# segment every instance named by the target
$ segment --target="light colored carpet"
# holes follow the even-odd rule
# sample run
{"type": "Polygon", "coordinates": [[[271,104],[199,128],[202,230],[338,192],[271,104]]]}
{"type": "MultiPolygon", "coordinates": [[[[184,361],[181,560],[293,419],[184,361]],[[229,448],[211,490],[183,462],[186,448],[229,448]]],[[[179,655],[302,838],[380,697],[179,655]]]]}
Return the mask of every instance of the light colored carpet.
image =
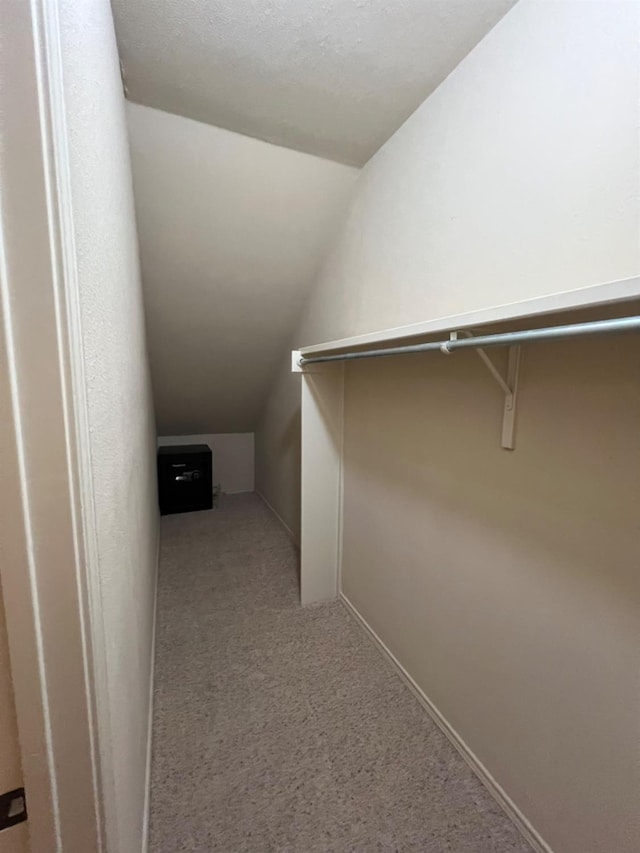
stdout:
{"type": "Polygon", "coordinates": [[[241,853],[337,853],[379,851],[443,853],[531,853],[530,847],[429,718],[374,645],[338,602],[309,608],[298,606],[297,554],[282,527],[256,495],[224,496],[220,510],[163,517],[159,597],[150,842],[151,853],[241,853]]]}

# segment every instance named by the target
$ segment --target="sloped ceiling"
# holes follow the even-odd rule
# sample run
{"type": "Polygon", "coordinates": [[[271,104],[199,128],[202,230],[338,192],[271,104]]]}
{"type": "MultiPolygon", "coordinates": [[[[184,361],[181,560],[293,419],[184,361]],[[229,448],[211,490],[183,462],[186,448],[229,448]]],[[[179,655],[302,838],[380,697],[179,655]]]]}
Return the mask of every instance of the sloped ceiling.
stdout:
{"type": "Polygon", "coordinates": [[[356,169],[290,150],[139,105],[127,105],[149,350],[159,435],[252,431],[279,358],[283,353],[326,245],[342,216],[358,173],[356,169]]]}
{"type": "Polygon", "coordinates": [[[112,0],[119,46],[128,96],[131,101],[348,164],[363,165],[497,22],[516,0],[112,0]]]}
{"type": "Polygon", "coordinates": [[[303,303],[350,198],[358,170],[345,164],[363,164],[502,16],[515,0],[113,0],[119,49],[124,70],[149,348],[159,435],[253,431],[278,361],[287,347],[303,303]]]}

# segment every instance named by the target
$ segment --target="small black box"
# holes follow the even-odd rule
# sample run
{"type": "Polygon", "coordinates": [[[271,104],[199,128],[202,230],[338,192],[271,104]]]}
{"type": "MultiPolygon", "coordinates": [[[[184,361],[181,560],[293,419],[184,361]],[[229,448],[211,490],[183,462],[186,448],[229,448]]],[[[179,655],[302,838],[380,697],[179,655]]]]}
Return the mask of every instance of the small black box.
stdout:
{"type": "Polygon", "coordinates": [[[208,445],[187,445],[183,446],[163,446],[158,449],[157,463],[160,510],[162,515],[174,513],[211,509],[213,504],[212,490],[212,454],[208,445]]]}

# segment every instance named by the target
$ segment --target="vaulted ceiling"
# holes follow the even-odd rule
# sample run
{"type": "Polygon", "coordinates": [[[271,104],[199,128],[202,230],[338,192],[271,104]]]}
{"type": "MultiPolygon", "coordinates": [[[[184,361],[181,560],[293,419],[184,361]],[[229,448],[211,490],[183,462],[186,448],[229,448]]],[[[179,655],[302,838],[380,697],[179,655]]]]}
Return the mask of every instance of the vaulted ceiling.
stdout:
{"type": "Polygon", "coordinates": [[[284,354],[308,291],[349,202],[359,167],[381,146],[515,2],[511,0],[112,0],[125,89],[129,99],[128,116],[149,349],[160,435],[252,431],[278,361],[284,354]]]}
{"type": "Polygon", "coordinates": [[[363,165],[508,10],[516,0],[187,0],[112,0],[128,97],[133,101],[295,149],[354,165],[363,165]]]}

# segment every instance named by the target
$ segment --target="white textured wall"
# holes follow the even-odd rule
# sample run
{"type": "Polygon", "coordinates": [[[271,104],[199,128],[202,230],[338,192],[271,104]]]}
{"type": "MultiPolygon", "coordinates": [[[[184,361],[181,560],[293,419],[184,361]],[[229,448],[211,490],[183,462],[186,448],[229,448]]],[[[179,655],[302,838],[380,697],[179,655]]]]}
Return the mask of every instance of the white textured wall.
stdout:
{"type": "Polygon", "coordinates": [[[385,328],[636,275],[640,266],[638,199],[640,156],[638,144],[638,4],[621,0],[543,0],[523,0],[495,28],[363,169],[347,224],[313,292],[300,345],[385,328]]]}
{"type": "Polygon", "coordinates": [[[349,199],[358,170],[152,109],[130,104],[127,109],[130,136],[150,353],[158,428],[165,435],[244,432],[253,430],[282,348],[291,333],[336,223],[349,199]]]}
{"type": "Polygon", "coordinates": [[[211,448],[213,461],[213,485],[219,484],[222,492],[227,493],[252,492],[254,488],[254,433],[229,433],[227,434],[208,434],[173,436],[162,436],[158,438],[158,446],[171,445],[206,444],[211,448]]]}
{"type": "MultiPolygon", "coordinates": [[[[291,343],[291,348],[637,275],[640,268],[638,192],[640,169],[638,138],[638,5],[620,0],[547,0],[521,0],[360,172],[345,225],[329,251],[291,343]]],[[[258,486],[295,529],[298,502],[293,500],[297,431],[291,428],[299,410],[299,379],[289,374],[290,360],[284,352],[256,434],[258,486]],[[282,477],[281,455],[291,476],[282,477]]]]}
{"type": "MultiPolygon", "coordinates": [[[[0,793],[21,787],[24,783],[19,744],[12,674],[11,670],[3,593],[0,585],[0,787],[0,793]]],[[[19,498],[19,476],[12,430],[7,421],[12,415],[12,404],[8,378],[9,374],[4,328],[0,328],[0,413],[0,464],[2,472],[9,480],[3,482],[0,503],[0,511],[4,520],[8,518],[6,502],[17,502],[19,498]],[[6,489],[6,482],[13,484],[11,489],[6,489]]],[[[6,853],[28,853],[27,824],[19,824],[5,832],[6,853]]],[[[0,543],[0,560],[11,559],[6,543],[0,543]]]]}
{"type": "MultiPolygon", "coordinates": [[[[497,451],[502,400],[478,362],[373,365],[349,370],[346,395],[344,543],[343,583],[383,638],[558,853],[633,852],[636,847],[640,768],[636,752],[640,698],[637,669],[632,663],[638,644],[637,528],[627,504],[637,502],[640,471],[634,425],[638,403],[633,376],[636,339],[575,348],[545,345],[525,357],[518,447],[513,455],[497,451]],[[449,662],[442,664],[440,646],[450,651],[449,662]],[[433,610],[437,599],[449,620],[433,610]]],[[[639,274],[638,5],[625,2],[538,2],[521,0],[361,172],[346,223],[319,276],[292,345],[303,345],[639,274]]],[[[257,486],[291,527],[299,525],[299,382],[284,357],[256,433],[257,486]]]]}
{"type": "Polygon", "coordinates": [[[499,448],[503,395],[473,352],[450,358],[405,358],[355,363],[346,370],[342,590],[556,853],[636,853],[640,836],[640,752],[629,746],[640,738],[640,595],[638,511],[640,507],[639,382],[640,342],[636,335],[526,347],[518,403],[516,451],[509,453],[499,448]]]}
{"type": "Polygon", "coordinates": [[[111,731],[101,733],[107,797],[112,797],[117,823],[110,838],[109,853],[132,853],[141,850],[145,785],[158,524],[155,472],[155,430],[147,357],[124,103],[109,0],[63,0],[60,5],[74,223],[80,287],[102,600],[101,618],[104,624],[108,695],[98,698],[103,714],[107,703],[111,731]]]}
{"type": "MultiPolygon", "coordinates": [[[[0,794],[24,785],[20,757],[16,716],[6,630],[4,604],[0,587],[0,757],[0,794]]],[[[28,853],[27,824],[19,824],[2,832],[2,849],[4,853],[28,853]]]]}
{"type": "Polygon", "coordinates": [[[299,376],[291,373],[291,356],[289,348],[279,361],[277,372],[268,395],[255,432],[256,459],[255,464],[256,489],[278,513],[297,543],[300,544],[300,524],[301,506],[300,495],[301,473],[301,384],[299,376]]]}

